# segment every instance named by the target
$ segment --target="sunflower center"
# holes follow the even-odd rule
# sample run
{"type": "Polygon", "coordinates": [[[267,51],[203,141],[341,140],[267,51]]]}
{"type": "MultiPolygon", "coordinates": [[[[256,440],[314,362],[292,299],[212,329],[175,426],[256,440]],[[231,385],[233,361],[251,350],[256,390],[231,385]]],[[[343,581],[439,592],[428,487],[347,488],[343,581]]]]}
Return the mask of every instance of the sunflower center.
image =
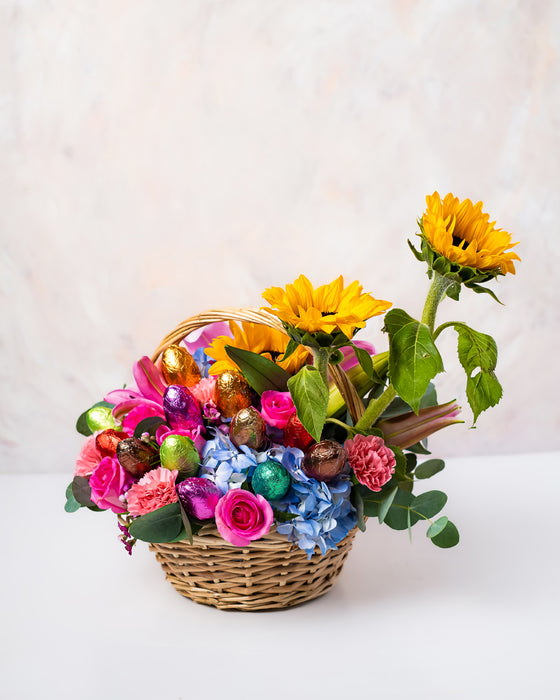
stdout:
{"type": "Polygon", "coordinates": [[[452,239],[453,243],[453,246],[458,247],[462,247],[464,243],[466,246],[467,241],[459,236],[453,235],[452,239]]]}

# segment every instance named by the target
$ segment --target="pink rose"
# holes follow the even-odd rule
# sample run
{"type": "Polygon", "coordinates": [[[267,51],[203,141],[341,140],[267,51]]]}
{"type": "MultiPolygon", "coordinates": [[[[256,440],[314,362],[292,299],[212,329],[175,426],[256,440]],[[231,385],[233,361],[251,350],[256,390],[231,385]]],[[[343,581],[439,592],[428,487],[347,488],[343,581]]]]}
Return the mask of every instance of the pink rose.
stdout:
{"type": "Polygon", "coordinates": [[[115,513],[122,513],[126,512],[126,508],[120,498],[126,491],[134,479],[123,469],[118,460],[110,457],[104,457],[100,462],[92,474],[89,482],[91,489],[91,499],[98,507],[105,510],[109,509],[115,513]]]}
{"type": "Polygon", "coordinates": [[[138,424],[143,420],[150,417],[160,417],[165,419],[165,414],[162,408],[154,405],[142,404],[131,409],[122,421],[122,428],[131,438],[134,434],[134,432],[138,424]]]}
{"type": "Polygon", "coordinates": [[[80,453],[77,459],[74,474],[76,476],[80,476],[85,477],[90,476],[100,462],[103,458],[103,456],[96,445],[96,440],[95,436],[90,436],[85,441],[82,446],[80,453]]]}
{"type": "Polygon", "coordinates": [[[348,454],[348,460],[359,482],[375,492],[380,491],[383,485],[389,481],[394,471],[396,461],[393,452],[385,446],[383,439],[377,436],[365,436],[358,434],[353,439],[345,441],[344,446],[348,454]]]}
{"type": "Polygon", "coordinates": [[[269,532],[273,519],[273,512],[271,506],[263,496],[254,494],[243,489],[231,489],[218,502],[215,513],[216,526],[223,539],[236,546],[248,546],[252,540],[258,540],[269,532]]]}
{"type": "Polygon", "coordinates": [[[270,425],[277,428],[284,429],[289,418],[296,410],[289,392],[281,392],[269,390],[263,392],[261,399],[261,413],[265,421],[270,425]]]}
{"type": "Polygon", "coordinates": [[[128,506],[128,510],[131,515],[138,516],[146,514],[171,503],[177,502],[178,498],[175,488],[175,484],[178,473],[178,470],[171,470],[159,467],[148,472],[135,484],[129,490],[126,497],[128,506]]]}

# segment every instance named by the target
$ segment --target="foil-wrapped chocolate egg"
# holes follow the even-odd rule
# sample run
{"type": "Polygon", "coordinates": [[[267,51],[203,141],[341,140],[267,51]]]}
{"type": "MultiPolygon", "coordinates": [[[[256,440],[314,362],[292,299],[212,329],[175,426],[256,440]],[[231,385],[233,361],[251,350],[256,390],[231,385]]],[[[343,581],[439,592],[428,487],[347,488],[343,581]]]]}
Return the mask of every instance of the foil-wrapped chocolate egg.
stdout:
{"type": "Polygon", "coordinates": [[[309,446],[315,442],[314,438],[309,434],[295,413],[293,413],[289,418],[284,429],[284,444],[289,447],[295,447],[300,449],[305,452],[309,446]]]}
{"type": "Polygon", "coordinates": [[[172,345],[163,352],[161,370],[168,385],[183,385],[189,387],[199,382],[201,378],[200,371],[195,361],[187,349],[179,345],[172,345]]]}
{"type": "Polygon", "coordinates": [[[284,467],[277,460],[269,459],[257,466],[253,474],[252,481],[252,486],[255,493],[263,496],[265,499],[274,501],[281,498],[286,495],[291,483],[290,475],[284,467]]]}
{"type": "Polygon", "coordinates": [[[112,408],[108,406],[94,406],[88,410],[86,416],[86,421],[88,426],[92,433],[107,429],[116,429],[116,423],[112,413],[112,408]]]}
{"type": "Polygon", "coordinates": [[[255,450],[259,450],[263,447],[266,440],[266,425],[262,415],[252,406],[240,410],[234,415],[230,424],[229,437],[233,444],[238,448],[243,445],[255,450]]]}
{"type": "Polygon", "coordinates": [[[338,476],[344,469],[347,459],[347,453],[343,446],[336,442],[331,440],[324,440],[309,447],[304,456],[301,467],[303,471],[308,477],[327,482],[332,480],[338,476]]]}
{"type": "Polygon", "coordinates": [[[180,478],[193,477],[198,473],[200,466],[200,456],[196,448],[192,439],[187,436],[181,435],[168,435],[161,444],[160,449],[160,458],[161,466],[171,470],[177,470],[180,478]]]}
{"type": "Polygon", "coordinates": [[[104,457],[113,457],[115,456],[118,444],[124,439],[129,437],[127,433],[121,431],[117,431],[113,429],[107,429],[100,433],[96,437],[96,444],[97,448],[104,457]]]}
{"type": "Polygon", "coordinates": [[[120,441],[117,446],[116,451],[116,456],[123,469],[135,477],[140,477],[144,474],[152,469],[155,465],[157,453],[155,449],[140,439],[132,437],[120,441]]]}
{"type": "Polygon", "coordinates": [[[197,477],[190,477],[179,483],[176,487],[177,494],[187,514],[192,516],[200,520],[205,520],[214,517],[216,506],[222,495],[220,489],[211,480],[197,477]]]}
{"type": "Polygon", "coordinates": [[[203,425],[200,407],[198,402],[194,396],[187,387],[180,385],[169,385],[166,390],[163,397],[163,406],[168,424],[173,429],[191,428],[197,425],[203,425]]]}
{"type": "Polygon", "coordinates": [[[215,390],[215,401],[218,409],[222,415],[227,418],[233,417],[238,411],[251,405],[251,393],[250,388],[246,380],[239,372],[228,370],[217,375],[215,390]]]}

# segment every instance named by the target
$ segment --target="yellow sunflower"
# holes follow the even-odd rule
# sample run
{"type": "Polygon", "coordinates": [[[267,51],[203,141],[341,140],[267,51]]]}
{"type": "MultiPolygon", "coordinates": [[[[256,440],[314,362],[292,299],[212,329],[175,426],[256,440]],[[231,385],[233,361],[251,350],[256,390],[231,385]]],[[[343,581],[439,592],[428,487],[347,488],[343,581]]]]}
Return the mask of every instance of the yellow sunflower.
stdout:
{"type": "Polygon", "coordinates": [[[242,329],[237,323],[230,321],[229,326],[234,338],[227,336],[220,336],[214,339],[211,345],[205,349],[205,353],[217,361],[209,369],[210,374],[218,374],[227,370],[239,370],[236,364],[231,360],[226,351],[226,345],[254,352],[274,361],[281,367],[291,374],[295,374],[308,359],[310,353],[300,345],[286,360],[278,361],[278,357],[284,354],[289,340],[288,336],[282,332],[261,324],[242,322],[242,329]]]}
{"type": "Polygon", "coordinates": [[[515,274],[513,260],[521,260],[515,252],[505,252],[518,243],[511,243],[511,235],[506,231],[495,228],[495,222],[489,222],[489,215],[482,212],[483,202],[474,205],[468,198],[462,201],[449,192],[442,201],[437,191],[426,197],[427,209],[422,218],[422,225],[424,236],[432,249],[454,263],[484,271],[500,269],[502,274],[509,272],[515,274]]]}
{"type": "Polygon", "coordinates": [[[289,326],[312,333],[320,331],[330,334],[337,329],[350,339],[357,328],[363,328],[367,319],[383,313],[391,306],[390,302],[376,299],[368,293],[362,293],[362,287],[356,280],[345,288],[342,275],[331,283],[314,289],[310,282],[303,274],[292,283],[286,286],[285,290],[279,287],[271,287],[263,292],[263,297],[273,308],[269,310],[289,326]]]}

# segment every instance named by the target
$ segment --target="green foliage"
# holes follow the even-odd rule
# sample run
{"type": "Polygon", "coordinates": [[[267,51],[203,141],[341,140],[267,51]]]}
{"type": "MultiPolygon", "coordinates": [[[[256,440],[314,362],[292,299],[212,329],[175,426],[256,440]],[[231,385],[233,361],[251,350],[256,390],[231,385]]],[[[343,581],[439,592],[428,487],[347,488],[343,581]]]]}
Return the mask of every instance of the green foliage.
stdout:
{"type": "Polygon", "coordinates": [[[105,401],[101,401],[96,403],[81,414],[77,420],[76,424],[76,428],[77,432],[85,436],[91,436],[93,433],[88,424],[87,419],[87,415],[89,411],[93,408],[98,407],[108,407],[113,408],[114,404],[109,403],[105,401]]]}
{"type": "Polygon", "coordinates": [[[444,469],[445,465],[444,461],[440,459],[431,459],[424,462],[417,467],[414,473],[416,479],[425,479],[429,478],[433,476],[444,469]]]}
{"type": "Polygon", "coordinates": [[[354,351],[359,364],[369,379],[373,380],[377,378],[376,373],[374,369],[372,358],[366,350],[355,345],[352,345],[354,351]]]}
{"type": "Polygon", "coordinates": [[[408,469],[408,461],[402,449],[396,446],[391,446],[390,450],[394,453],[396,462],[394,478],[396,478],[399,488],[409,491],[412,491],[413,485],[413,479],[410,475],[408,469]]]}
{"type": "Polygon", "coordinates": [[[319,371],[314,367],[305,364],[298,373],[289,379],[287,383],[299,419],[307,431],[315,440],[320,441],[322,430],[326,419],[329,393],[322,379],[319,371]]]}
{"type": "Polygon", "coordinates": [[[364,502],[358,485],[354,484],[352,488],[351,495],[351,501],[353,505],[356,509],[357,523],[357,527],[363,532],[365,532],[366,528],[364,513],[364,502]]]}
{"type": "Polygon", "coordinates": [[[496,367],[498,354],[496,343],[492,337],[477,331],[460,322],[448,322],[440,326],[435,333],[436,338],[444,328],[452,326],[458,332],[458,356],[467,376],[466,394],[476,422],[481,412],[497,404],[502,396],[502,388],[494,372],[496,367]],[[476,374],[472,374],[477,370],[479,370],[476,374]]]}
{"type": "Polygon", "coordinates": [[[260,395],[266,390],[287,391],[287,383],[290,376],[285,370],[274,362],[256,353],[231,346],[226,346],[225,348],[228,355],[236,364],[251,387],[260,395]]]}
{"type": "Polygon", "coordinates": [[[79,476],[75,476],[71,485],[73,498],[82,506],[87,507],[93,510],[100,510],[91,499],[91,489],[87,478],[79,476]]]}
{"type": "Polygon", "coordinates": [[[71,482],[66,489],[66,502],[64,508],[65,511],[70,513],[79,510],[82,506],[76,499],[73,494],[73,485],[71,482]]]}
{"type": "Polygon", "coordinates": [[[389,335],[390,346],[389,373],[393,386],[401,398],[417,413],[420,408],[420,402],[434,376],[443,370],[443,363],[440,355],[434,343],[428,326],[417,321],[411,317],[403,309],[393,309],[385,315],[385,328],[389,335]]]}
{"type": "Polygon", "coordinates": [[[142,541],[159,543],[171,541],[178,536],[183,527],[183,523],[179,501],[162,507],[145,515],[140,516],[133,521],[128,529],[131,536],[142,541]]]}
{"type": "Polygon", "coordinates": [[[431,539],[432,543],[441,548],[449,548],[458,544],[460,538],[456,526],[444,516],[433,523],[427,531],[427,536],[431,539]]]}
{"type": "Polygon", "coordinates": [[[159,427],[166,422],[164,419],[158,416],[150,416],[140,421],[137,425],[134,431],[134,438],[140,438],[144,433],[148,433],[152,438],[155,437],[156,432],[159,427]]]}

